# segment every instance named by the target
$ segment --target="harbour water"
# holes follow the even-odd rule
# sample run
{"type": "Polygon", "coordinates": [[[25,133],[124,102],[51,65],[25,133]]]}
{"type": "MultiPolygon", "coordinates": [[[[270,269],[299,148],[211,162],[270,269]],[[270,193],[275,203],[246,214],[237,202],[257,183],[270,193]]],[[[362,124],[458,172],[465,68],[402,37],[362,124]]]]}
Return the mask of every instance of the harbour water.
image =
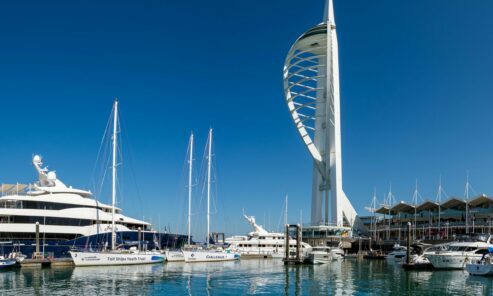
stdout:
{"type": "Polygon", "coordinates": [[[275,295],[450,295],[493,295],[493,279],[485,277],[470,276],[464,271],[404,271],[399,265],[382,261],[372,261],[351,259],[329,264],[313,266],[286,266],[279,260],[243,260],[234,262],[200,263],[187,264],[183,263],[171,263],[151,265],[108,267],[82,267],[30,269],[16,269],[0,272],[0,295],[222,295],[247,295],[252,294],[275,295]]]}

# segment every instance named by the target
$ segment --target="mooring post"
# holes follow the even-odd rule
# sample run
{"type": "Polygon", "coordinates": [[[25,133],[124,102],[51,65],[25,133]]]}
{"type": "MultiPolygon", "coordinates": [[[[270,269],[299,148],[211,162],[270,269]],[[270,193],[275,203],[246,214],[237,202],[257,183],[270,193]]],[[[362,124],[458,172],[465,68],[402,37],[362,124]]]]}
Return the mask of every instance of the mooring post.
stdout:
{"type": "Polygon", "coordinates": [[[411,260],[410,256],[411,252],[410,253],[411,245],[411,224],[409,221],[407,224],[407,232],[408,230],[407,237],[407,256],[406,263],[409,264],[410,264],[411,260]]]}
{"type": "Polygon", "coordinates": [[[296,260],[299,262],[301,259],[301,228],[300,224],[297,224],[296,227],[296,260]]]}
{"type": "Polygon", "coordinates": [[[35,233],[36,255],[34,256],[37,256],[40,252],[40,242],[39,231],[40,225],[39,227],[39,222],[36,222],[35,227],[35,233]]]}
{"type": "Polygon", "coordinates": [[[288,260],[289,258],[290,253],[289,252],[289,226],[287,223],[285,226],[285,259],[288,260]]]}
{"type": "Polygon", "coordinates": [[[141,249],[141,239],[142,241],[141,236],[141,229],[142,228],[138,227],[138,251],[142,250],[141,249]]]}

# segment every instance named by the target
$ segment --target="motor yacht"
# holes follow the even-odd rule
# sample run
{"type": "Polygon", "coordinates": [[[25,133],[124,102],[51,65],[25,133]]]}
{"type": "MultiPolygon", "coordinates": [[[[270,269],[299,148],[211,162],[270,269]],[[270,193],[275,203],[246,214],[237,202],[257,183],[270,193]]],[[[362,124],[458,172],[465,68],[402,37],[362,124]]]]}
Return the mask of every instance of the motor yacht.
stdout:
{"type": "Polygon", "coordinates": [[[386,255],[386,260],[396,262],[401,262],[407,255],[407,248],[398,244],[395,244],[391,252],[386,255]]]}
{"type": "Polygon", "coordinates": [[[480,260],[471,262],[466,264],[466,268],[467,272],[471,275],[493,276],[493,248],[489,248],[487,252],[487,253],[484,254],[480,260]]]}
{"type": "Polygon", "coordinates": [[[324,246],[315,246],[317,247],[313,247],[311,251],[307,253],[307,261],[311,263],[312,264],[324,264],[329,263],[332,259],[332,257],[330,247],[324,246]]]}
{"type": "MultiPolygon", "coordinates": [[[[244,217],[254,230],[246,236],[233,236],[225,239],[225,243],[229,244],[229,249],[239,252],[243,257],[270,258],[283,258],[285,255],[285,233],[269,232],[260,225],[257,224],[254,216],[248,216],[243,214],[244,217]]],[[[303,242],[301,244],[302,252],[305,256],[312,247],[308,244],[303,242]]],[[[296,252],[296,240],[289,238],[290,252],[296,252]]]]}
{"type": "Polygon", "coordinates": [[[436,269],[464,269],[466,264],[479,260],[483,257],[484,254],[488,252],[488,248],[492,246],[490,240],[491,238],[478,237],[471,241],[455,242],[450,244],[447,249],[430,254],[425,254],[425,256],[436,269]]]}
{"type": "Polygon", "coordinates": [[[312,249],[307,253],[306,259],[309,263],[316,264],[323,264],[328,263],[332,261],[344,259],[344,252],[341,248],[337,247],[320,246],[310,248],[312,249]]]}
{"type": "MultiPolygon", "coordinates": [[[[0,243],[4,242],[3,246],[6,254],[16,251],[21,252],[30,258],[35,251],[36,223],[39,227],[40,252],[42,250],[54,257],[68,257],[70,247],[96,248],[111,235],[112,207],[95,199],[90,191],[78,189],[65,185],[58,177],[55,171],[49,171],[47,167],[43,167],[42,159],[38,154],[33,157],[32,163],[38,174],[38,181],[31,184],[2,184],[0,190],[0,243]]],[[[116,227],[116,240],[119,245],[133,244],[137,241],[140,227],[141,241],[149,249],[170,247],[174,245],[181,245],[186,242],[187,236],[156,232],[152,229],[152,225],[144,221],[124,215],[122,209],[116,207],[115,212],[116,227]]]]}

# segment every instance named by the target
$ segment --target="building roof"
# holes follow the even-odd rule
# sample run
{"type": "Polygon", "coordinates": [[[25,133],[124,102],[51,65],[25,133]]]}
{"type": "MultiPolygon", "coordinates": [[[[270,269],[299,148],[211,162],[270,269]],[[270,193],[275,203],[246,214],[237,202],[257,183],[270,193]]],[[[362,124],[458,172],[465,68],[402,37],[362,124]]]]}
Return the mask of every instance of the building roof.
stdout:
{"type": "Polygon", "coordinates": [[[403,201],[401,201],[401,202],[395,205],[390,210],[396,213],[402,213],[400,212],[407,213],[414,213],[415,209],[415,206],[409,204],[403,201]]]}
{"type": "Polygon", "coordinates": [[[375,213],[389,215],[387,214],[395,215],[396,213],[397,212],[393,212],[391,208],[387,205],[381,205],[381,207],[376,209],[375,212],[375,213]]]}
{"type": "Polygon", "coordinates": [[[487,205],[491,203],[493,203],[493,198],[491,198],[487,196],[484,194],[481,195],[469,201],[469,205],[473,207],[479,207],[477,206],[487,205]]]}
{"type": "Polygon", "coordinates": [[[418,206],[417,205],[417,210],[420,211],[426,210],[429,211],[440,208],[439,207],[439,204],[435,202],[430,201],[426,201],[424,202],[418,206]]]}
{"type": "Polygon", "coordinates": [[[441,204],[441,207],[448,209],[464,209],[466,205],[466,202],[463,200],[457,197],[453,197],[441,204]]]}

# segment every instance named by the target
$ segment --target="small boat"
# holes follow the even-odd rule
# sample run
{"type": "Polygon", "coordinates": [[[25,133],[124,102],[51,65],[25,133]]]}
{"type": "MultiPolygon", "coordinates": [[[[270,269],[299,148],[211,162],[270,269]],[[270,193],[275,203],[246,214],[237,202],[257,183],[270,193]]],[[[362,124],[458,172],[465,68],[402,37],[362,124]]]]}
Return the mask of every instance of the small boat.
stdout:
{"type": "Polygon", "coordinates": [[[393,261],[398,262],[402,261],[407,255],[407,248],[398,244],[395,244],[391,252],[386,255],[386,259],[389,261],[393,261]]]}
{"type": "Polygon", "coordinates": [[[420,263],[403,263],[402,266],[404,269],[409,270],[428,270],[433,269],[433,265],[431,263],[427,262],[424,262],[420,263]]]}
{"type": "Polygon", "coordinates": [[[339,246],[337,247],[330,247],[330,251],[332,260],[340,260],[345,258],[345,254],[343,249],[339,246]]]}
{"type": "Polygon", "coordinates": [[[472,275],[493,276],[493,248],[489,247],[491,248],[488,248],[488,253],[485,253],[480,260],[470,263],[466,264],[466,269],[469,274],[472,275]]]}
{"type": "Polygon", "coordinates": [[[4,269],[9,268],[14,266],[17,262],[15,259],[7,259],[3,256],[0,256],[0,269],[4,269]]]}
{"type": "Polygon", "coordinates": [[[307,261],[312,264],[324,264],[329,263],[332,259],[331,248],[326,246],[315,246],[317,247],[312,247],[311,251],[307,253],[307,261]]]}
{"type": "Polygon", "coordinates": [[[19,251],[17,252],[12,252],[8,255],[8,259],[12,259],[17,261],[16,262],[20,263],[25,260],[27,256],[22,253],[19,251]]]}
{"type": "Polygon", "coordinates": [[[433,269],[433,265],[431,264],[429,260],[422,255],[415,254],[413,255],[412,256],[411,261],[408,265],[408,263],[404,263],[403,262],[402,267],[407,270],[426,270],[433,269]]]}
{"type": "Polygon", "coordinates": [[[367,254],[363,256],[364,259],[377,260],[381,260],[386,259],[386,255],[380,250],[374,250],[370,249],[370,250],[367,254]]]}
{"type": "Polygon", "coordinates": [[[412,246],[412,253],[410,263],[407,263],[407,254],[404,260],[403,258],[404,262],[402,265],[403,268],[407,270],[426,270],[433,269],[433,266],[428,259],[424,256],[425,252],[429,249],[431,245],[425,244],[415,244],[413,245],[412,246]]]}

